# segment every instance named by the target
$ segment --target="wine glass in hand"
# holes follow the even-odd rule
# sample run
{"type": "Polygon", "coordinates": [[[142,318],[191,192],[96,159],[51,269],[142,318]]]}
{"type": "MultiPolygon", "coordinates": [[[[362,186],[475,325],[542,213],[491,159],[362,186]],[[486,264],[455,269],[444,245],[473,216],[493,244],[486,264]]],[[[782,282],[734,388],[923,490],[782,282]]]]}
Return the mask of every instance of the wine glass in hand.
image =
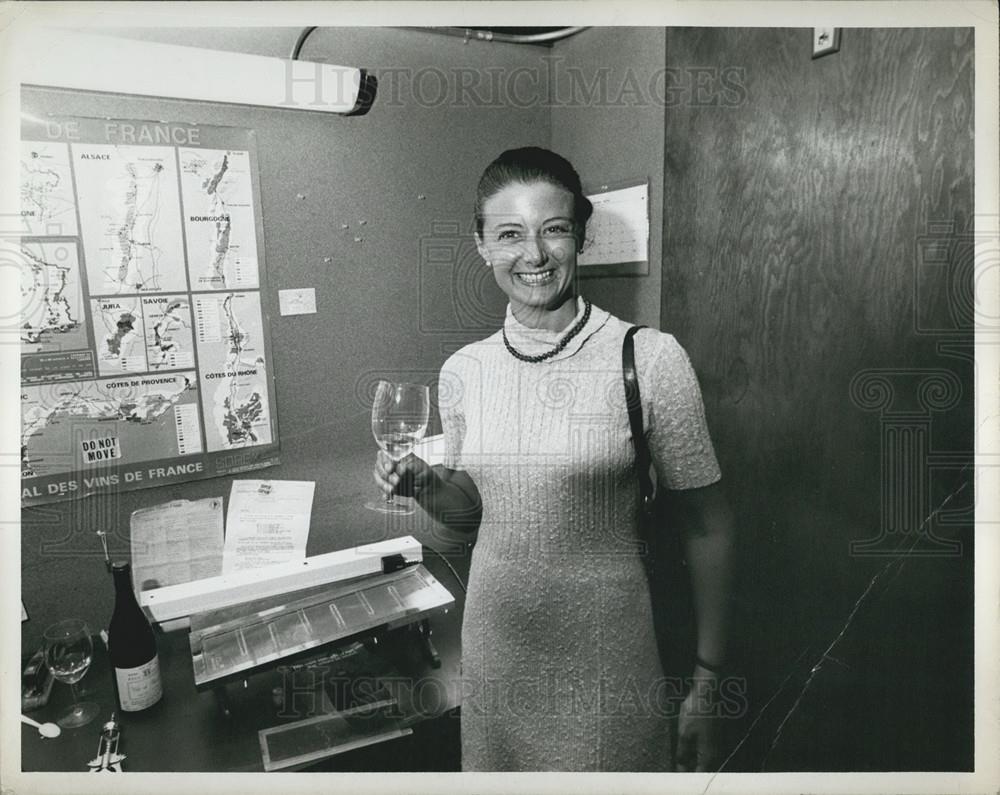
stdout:
{"type": "Polygon", "coordinates": [[[88,701],[79,701],[75,684],[82,679],[90,666],[93,654],[93,645],[89,628],[85,622],[79,619],[65,619],[47,628],[44,633],[44,651],[46,664],[55,679],[70,684],[74,702],[68,711],[56,721],[62,728],[74,728],[86,725],[96,717],[100,709],[96,703],[88,701]]]}
{"type": "MultiPolygon", "coordinates": [[[[416,444],[425,434],[429,418],[429,390],[426,385],[378,381],[372,411],[372,430],[376,441],[382,450],[395,461],[399,461],[408,455],[416,444]]],[[[399,514],[413,514],[413,508],[400,505],[394,502],[392,493],[383,501],[365,503],[366,507],[376,511],[399,514]]]]}

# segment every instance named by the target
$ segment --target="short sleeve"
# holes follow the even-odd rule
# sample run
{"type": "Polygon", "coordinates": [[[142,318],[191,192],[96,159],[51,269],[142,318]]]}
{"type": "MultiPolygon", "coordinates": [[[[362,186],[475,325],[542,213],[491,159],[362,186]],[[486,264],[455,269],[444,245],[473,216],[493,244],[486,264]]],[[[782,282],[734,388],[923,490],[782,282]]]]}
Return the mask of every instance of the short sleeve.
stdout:
{"type": "Polygon", "coordinates": [[[647,441],[660,484],[671,490],[698,488],[712,484],[722,477],[707,426],[701,393],[696,374],[685,351],[672,335],[660,333],[645,383],[640,382],[647,425],[647,441]]]}
{"type": "Polygon", "coordinates": [[[445,444],[444,466],[450,469],[463,469],[462,460],[462,450],[466,433],[466,424],[463,401],[464,395],[464,383],[455,357],[451,357],[443,366],[438,378],[438,403],[445,444]]]}

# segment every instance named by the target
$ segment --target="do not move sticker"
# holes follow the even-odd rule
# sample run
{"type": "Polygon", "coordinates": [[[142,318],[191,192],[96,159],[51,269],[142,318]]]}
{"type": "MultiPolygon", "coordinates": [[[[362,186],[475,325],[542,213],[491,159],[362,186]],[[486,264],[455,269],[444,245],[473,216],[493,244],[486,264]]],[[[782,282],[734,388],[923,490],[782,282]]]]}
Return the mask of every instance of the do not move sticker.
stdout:
{"type": "Polygon", "coordinates": [[[80,441],[83,455],[83,459],[85,463],[96,463],[109,460],[120,459],[122,456],[121,450],[117,436],[108,436],[104,438],[84,440],[80,441]]]}

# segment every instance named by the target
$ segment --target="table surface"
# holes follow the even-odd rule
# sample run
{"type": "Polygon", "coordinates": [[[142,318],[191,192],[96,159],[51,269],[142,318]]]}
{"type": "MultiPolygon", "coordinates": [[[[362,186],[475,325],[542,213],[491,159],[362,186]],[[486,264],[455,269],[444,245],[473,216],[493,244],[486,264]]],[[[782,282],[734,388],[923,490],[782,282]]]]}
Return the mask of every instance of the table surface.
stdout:
{"type": "MultiPolygon", "coordinates": [[[[282,682],[278,671],[261,672],[226,688],[232,715],[224,716],[214,692],[195,690],[187,629],[168,633],[158,633],[157,642],[165,695],[158,704],[140,713],[116,713],[121,727],[120,752],[126,754],[125,771],[208,771],[251,772],[264,770],[258,731],[308,717],[316,711],[316,699],[305,692],[284,707],[276,706],[271,691],[282,682]]],[[[453,710],[460,704],[460,630],[464,594],[453,573],[438,556],[425,550],[423,565],[455,596],[455,607],[431,615],[432,640],[442,661],[438,669],[417,654],[408,659],[405,673],[393,680],[404,696],[400,698],[402,722],[410,726],[453,710]]],[[[63,731],[57,739],[42,739],[36,729],[22,723],[22,769],[26,771],[86,771],[88,762],[97,755],[101,726],[116,708],[107,651],[98,638],[92,667],[78,686],[81,698],[99,703],[100,715],[87,726],[63,731]]],[[[70,687],[56,681],[48,705],[28,714],[40,722],[55,720],[71,703],[70,687]]]]}

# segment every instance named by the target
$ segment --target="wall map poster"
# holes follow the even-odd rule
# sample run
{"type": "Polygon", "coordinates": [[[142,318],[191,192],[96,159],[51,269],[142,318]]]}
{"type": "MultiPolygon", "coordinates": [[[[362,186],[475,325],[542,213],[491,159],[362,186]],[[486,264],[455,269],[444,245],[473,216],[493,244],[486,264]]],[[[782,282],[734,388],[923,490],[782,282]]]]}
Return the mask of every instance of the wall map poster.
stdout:
{"type": "Polygon", "coordinates": [[[251,130],[214,126],[76,117],[23,117],[21,140],[21,206],[24,234],[20,241],[22,311],[21,344],[21,457],[23,505],[231,474],[277,464],[279,450],[270,340],[260,292],[265,280],[255,136],[251,130]]]}

